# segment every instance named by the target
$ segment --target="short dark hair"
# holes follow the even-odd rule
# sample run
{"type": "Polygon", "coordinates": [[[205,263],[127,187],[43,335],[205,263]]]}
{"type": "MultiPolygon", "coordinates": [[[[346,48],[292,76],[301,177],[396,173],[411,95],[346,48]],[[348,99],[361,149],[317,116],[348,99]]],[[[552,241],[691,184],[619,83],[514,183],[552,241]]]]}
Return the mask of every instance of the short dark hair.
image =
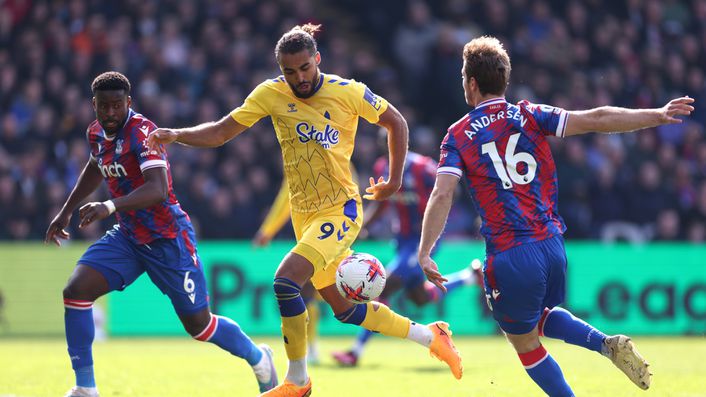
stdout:
{"type": "Polygon", "coordinates": [[[320,30],[321,25],[314,25],[310,23],[302,25],[297,25],[283,35],[279,40],[275,48],[275,58],[279,61],[281,53],[290,54],[294,54],[306,49],[311,56],[317,52],[317,43],[313,35],[320,30]]]}
{"type": "Polygon", "coordinates": [[[482,36],[471,41],[464,46],[463,53],[463,58],[465,62],[464,74],[467,80],[473,77],[477,82],[480,92],[484,95],[488,94],[503,95],[509,83],[511,68],[510,59],[501,42],[496,37],[482,36]]]}
{"type": "Polygon", "coordinates": [[[91,89],[94,95],[97,91],[118,90],[123,90],[129,95],[131,87],[130,83],[127,77],[121,73],[114,71],[109,71],[101,74],[94,79],[91,85],[91,89]]]}

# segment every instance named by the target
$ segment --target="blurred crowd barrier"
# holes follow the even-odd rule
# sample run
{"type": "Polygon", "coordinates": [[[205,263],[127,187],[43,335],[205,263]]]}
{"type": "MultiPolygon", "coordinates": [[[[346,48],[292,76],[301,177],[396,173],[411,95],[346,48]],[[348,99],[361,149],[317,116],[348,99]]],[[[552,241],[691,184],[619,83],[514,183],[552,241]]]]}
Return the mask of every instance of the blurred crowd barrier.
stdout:
{"type": "MultiPolygon", "coordinates": [[[[650,335],[702,335],[706,330],[706,274],[703,270],[706,246],[661,243],[644,246],[568,242],[567,308],[605,332],[650,335]]],[[[74,263],[86,246],[80,245],[58,250],[33,244],[0,245],[0,250],[9,260],[0,262],[0,293],[4,297],[0,312],[0,336],[63,335],[63,310],[61,291],[74,263]]],[[[272,290],[272,281],[277,265],[293,244],[288,241],[276,242],[267,248],[255,249],[247,241],[202,242],[200,252],[210,292],[210,302],[213,312],[234,318],[250,335],[280,335],[280,315],[272,290]]],[[[144,275],[122,292],[115,292],[100,300],[105,331],[112,336],[182,335],[184,331],[167,298],[144,275]]],[[[442,319],[452,324],[455,334],[482,335],[496,333],[496,327],[486,304],[485,295],[476,284],[455,290],[438,303],[419,309],[399,294],[390,303],[399,312],[423,323],[442,319]]],[[[435,258],[443,274],[467,267],[474,258],[483,258],[483,245],[476,242],[458,242],[444,244],[435,258]]],[[[322,335],[355,334],[358,328],[338,322],[324,303],[322,310],[320,330],[322,335]]],[[[394,256],[393,246],[383,242],[360,242],[353,245],[356,251],[373,253],[385,264],[394,256]]]]}

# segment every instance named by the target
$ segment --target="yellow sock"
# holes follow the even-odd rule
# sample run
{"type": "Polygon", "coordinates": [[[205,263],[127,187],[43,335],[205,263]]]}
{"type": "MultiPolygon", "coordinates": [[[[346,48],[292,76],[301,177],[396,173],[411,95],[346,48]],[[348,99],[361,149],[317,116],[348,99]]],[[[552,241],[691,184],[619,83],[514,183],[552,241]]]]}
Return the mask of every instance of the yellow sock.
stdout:
{"type": "Polygon", "coordinates": [[[406,338],[410,328],[410,320],[407,318],[396,313],[384,304],[377,302],[370,302],[366,304],[367,306],[366,315],[361,326],[369,330],[381,333],[388,336],[392,336],[400,338],[406,338]]]}
{"type": "Polygon", "coordinates": [[[304,312],[298,315],[290,317],[281,317],[282,323],[281,329],[285,344],[285,349],[289,360],[300,360],[306,358],[307,336],[307,328],[308,314],[306,310],[304,312]]]}
{"type": "Polygon", "coordinates": [[[315,344],[318,336],[318,327],[320,314],[319,301],[313,298],[307,305],[307,311],[309,315],[309,320],[307,324],[307,340],[309,344],[315,344]]]}

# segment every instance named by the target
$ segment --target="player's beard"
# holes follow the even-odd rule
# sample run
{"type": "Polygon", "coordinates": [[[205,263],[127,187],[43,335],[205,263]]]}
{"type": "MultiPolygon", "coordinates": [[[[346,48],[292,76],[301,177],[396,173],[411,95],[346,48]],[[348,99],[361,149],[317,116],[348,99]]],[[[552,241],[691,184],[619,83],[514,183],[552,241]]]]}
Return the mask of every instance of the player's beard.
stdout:
{"type": "Polygon", "coordinates": [[[124,119],[122,124],[118,119],[106,119],[101,121],[100,120],[100,124],[106,134],[111,135],[115,134],[116,133],[120,130],[122,125],[124,124],[124,119]]]}
{"type": "MultiPolygon", "coordinates": [[[[320,77],[320,73],[317,67],[317,71],[311,82],[305,82],[310,84],[310,88],[309,92],[304,94],[299,91],[293,84],[289,84],[293,92],[298,98],[302,98],[306,99],[314,95],[316,91],[315,88],[318,84],[320,77]]],[[[302,84],[304,83],[300,83],[300,85],[302,84]]]]}

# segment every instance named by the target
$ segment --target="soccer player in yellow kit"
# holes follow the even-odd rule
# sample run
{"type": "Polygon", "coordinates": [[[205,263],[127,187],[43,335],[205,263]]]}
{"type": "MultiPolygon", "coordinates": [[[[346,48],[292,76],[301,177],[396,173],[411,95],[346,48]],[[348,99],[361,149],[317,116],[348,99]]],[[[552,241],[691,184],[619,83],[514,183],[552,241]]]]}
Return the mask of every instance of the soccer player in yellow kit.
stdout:
{"type": "Polygon", "coordinates": [[[270,116],[281,147],[297,244],[284,258],[277,269],[273,285],[282,320],[282,331],[289,364],[285,382],[262,396],[310,396],[312,387],[306,364],[306,333],[307,311],[300,295],[301,287],[309,278],[340,321],[357,325],[390,336],[410,339],[428,347],[433,355],[446,362],[457,379],[462,377],[461,358],[452,342],[447,324],[442,322],[423,325],[411,321],[377,302],[355,305],[342,298],[334,285],[337,265],[352,252],[350,248],[362,226],[362,204],[357,185],[353,182],[349,166],[359,117],[388,129],[389,179],[371,179],[364,198],[374,200],[385,200],[399,189],[407,150],[408,132],[406,121],[396,109],[360,82],[322,73],[318,68],[321,58],[313,34],[321,27],[307,24],[295,27],[280,38],[275,49],[275,55],[283,75],[263,82],[252,91],[242,105],[220,120],[182,129],[160,129],[153,131],[148,140],[152,147],[173,142],[199,147],[216,147],[226,143],[265,116],[270,116]]]}

